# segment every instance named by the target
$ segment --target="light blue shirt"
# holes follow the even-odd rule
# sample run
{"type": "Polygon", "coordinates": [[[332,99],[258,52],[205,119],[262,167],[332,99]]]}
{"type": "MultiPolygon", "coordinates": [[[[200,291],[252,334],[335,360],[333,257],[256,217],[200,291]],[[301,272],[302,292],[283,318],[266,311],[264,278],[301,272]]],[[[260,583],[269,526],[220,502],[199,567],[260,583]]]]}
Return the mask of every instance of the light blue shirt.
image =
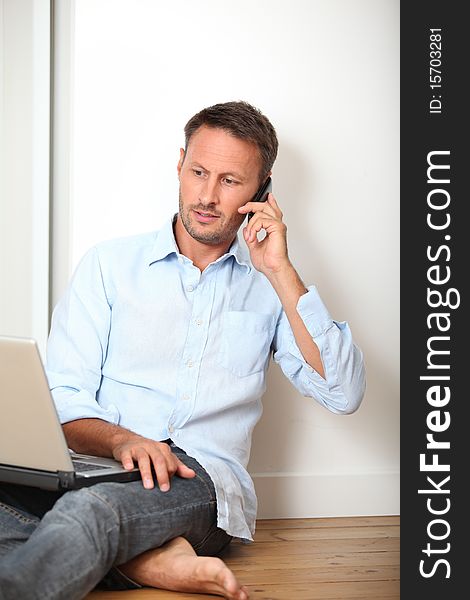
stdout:
{"type": "Polygon", "coordinates": [[[302,394],[313,398],[334,413],[350,413],[357,409],[362,399],[365,384],[362,354],[354,344],[348,324],[333,321],[313,286],[299,299],[298,311],[320,350],[326,374],[326,381],[305,362],[297,346],[278,297],[268,280],[251,265],[246,245],[237,239],[226,254],[211,264],[202,272],[187,258],[179,253],[170,221],[158,232],[104,242],[91,249],[80,262],[65,294],[54,311],[47,352],[47,374],[61,423],[83,418],[98,418],[124,427],[154,440],[171,439],[204,467],[214,481],[218,507],[218,526],[237,538],[253,539],[257,506],[253,483],[246,469],[249,457],[253,429],[262,413],[261,397],[265,391],[267,370],[271,352],[287,377],[302,394]]]}

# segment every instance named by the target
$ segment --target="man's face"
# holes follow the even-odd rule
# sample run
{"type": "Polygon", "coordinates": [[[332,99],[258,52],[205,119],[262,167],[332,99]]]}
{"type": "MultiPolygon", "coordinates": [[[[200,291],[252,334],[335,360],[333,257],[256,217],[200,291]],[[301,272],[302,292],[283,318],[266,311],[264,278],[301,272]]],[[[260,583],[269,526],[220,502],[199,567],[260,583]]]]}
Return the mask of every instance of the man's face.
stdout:
{"type": "Polygon", "coordinates": [[[231,243],[246,215],[240,215],[237,210],[253,197],[258,188],[261,161],[257,147],[253,144],[234,137],[223,130],[204,126],[194,132],[185,154],[182,148],[178,165],[180,183],[179,202],[179,214],[185,229],[193,239],[206,244],[215,246],[231,243]]]}

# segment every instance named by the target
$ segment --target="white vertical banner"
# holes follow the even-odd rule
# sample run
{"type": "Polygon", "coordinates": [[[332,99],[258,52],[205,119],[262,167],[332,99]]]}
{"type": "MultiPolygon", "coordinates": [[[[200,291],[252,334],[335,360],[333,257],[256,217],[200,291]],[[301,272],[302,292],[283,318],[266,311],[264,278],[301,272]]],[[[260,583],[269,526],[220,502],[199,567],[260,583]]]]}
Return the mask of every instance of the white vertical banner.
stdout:
{"type": "Polygon", "coordinates": [[[74,61],[75,0],[67,0],[67,2],[58,2],[54,3],[53,28],[53,45],[54,49],[53,64],[53,106],[52,159],[51,244],[50,280],[51,278],[50,300],[51,308],[54,307],[63,293],[69,279],[72,267],[71,263],[73,198],[72,180],[74,155],[73,121],[74,61]]]}
{"type": "Polygon", "coordinates": [[[32,285],[32,335],[37,341],[41,351],[44,355],[49,325],[49,226],[50,204],[50,132],[51,128],[50,111],[51,104],[50,87],[51,43],[51,0],[35,0],[33,4],[32,27],[32,75],[33,79],[32,118],[32,285]]]}
{"type": "Polygon", "coordinates": [[[0,6],[0,203],[0,334],[35,338],[44,353],[49,323],[49,246],[50,112],[51,0],[1,0],[0,6]]]}

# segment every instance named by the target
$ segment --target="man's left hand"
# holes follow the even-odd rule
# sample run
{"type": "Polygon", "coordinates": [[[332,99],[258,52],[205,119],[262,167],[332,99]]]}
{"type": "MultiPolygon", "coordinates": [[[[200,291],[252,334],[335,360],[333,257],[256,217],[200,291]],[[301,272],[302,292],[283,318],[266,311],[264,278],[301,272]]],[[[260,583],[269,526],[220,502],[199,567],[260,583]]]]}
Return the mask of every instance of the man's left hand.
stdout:
{"type": "Polygon", "coordinates": [[[255,268],[269,277],[289,265],[287,245],[287,228],[282,219],[283,215],[272,193],[269,193],[267,201],[263,202],[248,202],[237,210],[242,214],[255,213],[243,230],[243,235],[249,249],[251,260],[255,268]],[[263,228],[266,233],[266,237],[259,242],[257,235],[263,228]]]}

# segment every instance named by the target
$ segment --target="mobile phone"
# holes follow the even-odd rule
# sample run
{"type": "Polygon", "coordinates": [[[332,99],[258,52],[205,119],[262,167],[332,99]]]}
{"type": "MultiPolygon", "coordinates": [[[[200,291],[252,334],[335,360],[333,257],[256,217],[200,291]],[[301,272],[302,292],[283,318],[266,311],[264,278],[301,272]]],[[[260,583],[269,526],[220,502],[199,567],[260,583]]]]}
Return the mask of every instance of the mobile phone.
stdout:
{"type": "MultiPolygon", "coordinates": [[[[251,202],[263,202],[267,201],[268,195],[272,190],[272,181],[271,177],[268,177],[258,190],[254,197],[252,198],[251,202]]],[[[250,220],[254,213],[250,212],[248,215],[248,221],[250,220]]]]}

